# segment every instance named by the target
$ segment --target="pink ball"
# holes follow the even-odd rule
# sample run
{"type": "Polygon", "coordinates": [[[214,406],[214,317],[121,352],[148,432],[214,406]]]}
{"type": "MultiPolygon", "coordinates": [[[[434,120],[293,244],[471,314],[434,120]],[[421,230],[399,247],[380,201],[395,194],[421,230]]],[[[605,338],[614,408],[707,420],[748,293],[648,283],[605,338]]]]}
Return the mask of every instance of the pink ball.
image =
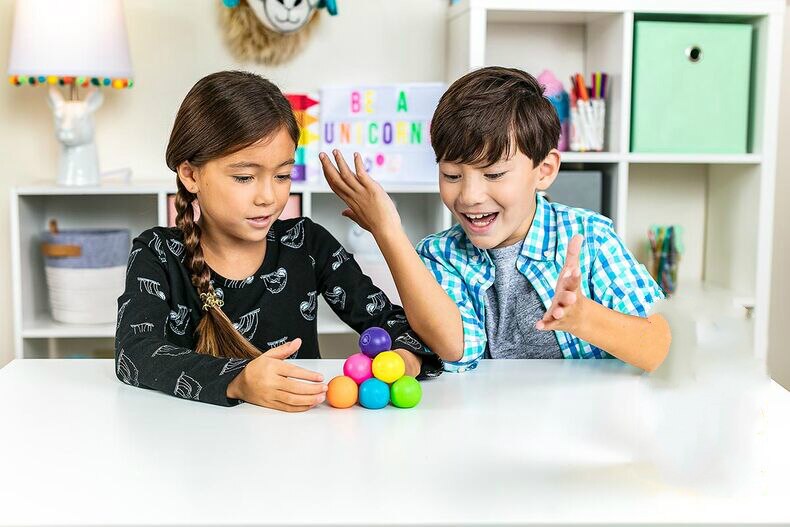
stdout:
{"type": "Polygon", "coordinates": [[[367,356],[362,353],[357,353],[347,358],[342,369],[345,375],[353,379],[358,385],[372,377],[372,360],[367,356]]]}

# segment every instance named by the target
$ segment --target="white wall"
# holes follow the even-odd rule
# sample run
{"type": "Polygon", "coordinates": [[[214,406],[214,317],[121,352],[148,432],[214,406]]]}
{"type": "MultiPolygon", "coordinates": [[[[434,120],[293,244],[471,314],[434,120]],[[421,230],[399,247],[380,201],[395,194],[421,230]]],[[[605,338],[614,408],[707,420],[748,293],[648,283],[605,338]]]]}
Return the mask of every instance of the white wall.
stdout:
{"type": "MultiPolygon", "coordinates": [[[[136,84],[133,89],[122,91],[107,90],[105,103],[96,116],[97,142],[103,171],[130,166],[135,178],[167,180],[173,176],[164,165],[164,153],[174,115],[187,90],[203,75],[223,69],[248,69],[266,75],[286,91],[314,90],[323,85],[335,83],[358,83],[444,81],[446,0],[340,0],[338,17],[324,16],[303,53],[285,67],[271,68],[235,63],[224,46],[217,22],[218,0],[125,0],[128,29],[136,84]]],[[[40,180],[53,181],[57,157],[57,146],[43,88],[14,87],[4,80],[0,85],[0,190],[0,367],[13,358],[8,195],[13,186],[40,180]]],[[[0,70],[5,74],[12,23],[13,0],[0,0],[0,70]]]]}

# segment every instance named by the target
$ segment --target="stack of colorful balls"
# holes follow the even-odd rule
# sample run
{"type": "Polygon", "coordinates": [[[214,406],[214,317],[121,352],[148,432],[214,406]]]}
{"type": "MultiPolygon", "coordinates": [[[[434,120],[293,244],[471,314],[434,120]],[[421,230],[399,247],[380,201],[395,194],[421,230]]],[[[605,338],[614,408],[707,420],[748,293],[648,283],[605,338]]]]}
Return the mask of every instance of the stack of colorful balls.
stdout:
{"type": "Polygon", "coordinates": [[[381,327],[371,327],[362,333],[359,340],[360,353],[355,354],[346,359],[343,369],[344,375],[333,378],[328,385],[327,400],[330,405],[336,408],[349,408],[359,401],[360,405],[369,409],[382,409],[390,403],[399,408],[412,408],[420,402],[422,394],[420,383],[413,377],[405,375],[405,364],[400,355],[390,350],[392,344],[389,334],[381,327]]]}

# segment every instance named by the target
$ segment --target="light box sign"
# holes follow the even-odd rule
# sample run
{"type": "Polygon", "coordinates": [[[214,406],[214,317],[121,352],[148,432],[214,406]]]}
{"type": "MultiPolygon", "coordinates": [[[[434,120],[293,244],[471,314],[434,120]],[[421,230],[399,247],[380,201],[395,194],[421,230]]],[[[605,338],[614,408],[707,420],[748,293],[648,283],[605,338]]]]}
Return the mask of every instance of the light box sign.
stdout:
{"type": "Polygon", "coordinates": [[[370,175],[378,181],[400,183],[437,183],[437,167],[430,141],[430,121],[445,87],[439,83],[425,84],[404,84],[377,86],[326,87],[320,91],[320,132],[323,151],[330,152],[334,149],[340,150],[350,164],[354,152],[360,152],[370,175]]]}

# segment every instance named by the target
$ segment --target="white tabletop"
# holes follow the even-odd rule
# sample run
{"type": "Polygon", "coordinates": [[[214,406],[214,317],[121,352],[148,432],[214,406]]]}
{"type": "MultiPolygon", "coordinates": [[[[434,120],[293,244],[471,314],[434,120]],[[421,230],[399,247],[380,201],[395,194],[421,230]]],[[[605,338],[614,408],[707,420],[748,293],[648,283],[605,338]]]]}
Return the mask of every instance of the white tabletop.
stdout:
{"type": "MultiPolygon", "coordinates": [[[[0,524],[52,525],[373,524],[505,524],[535,523],[790,522],[790,462],[790,395],[767,379],[749,378],[740,383],[699,380],[672,387],[615,361],[484,361],[477,370],[423,382],[423,401],[416,409],[338,410],[324,405],[304,414],[286,414],[246,404],[233,408],[216,407],[124,385],[115,379],[112,360],[16,360],[0,371],[0,524]]],[[[330,377],[340,373],[342,361],[295,361],[330,377]]]]}

